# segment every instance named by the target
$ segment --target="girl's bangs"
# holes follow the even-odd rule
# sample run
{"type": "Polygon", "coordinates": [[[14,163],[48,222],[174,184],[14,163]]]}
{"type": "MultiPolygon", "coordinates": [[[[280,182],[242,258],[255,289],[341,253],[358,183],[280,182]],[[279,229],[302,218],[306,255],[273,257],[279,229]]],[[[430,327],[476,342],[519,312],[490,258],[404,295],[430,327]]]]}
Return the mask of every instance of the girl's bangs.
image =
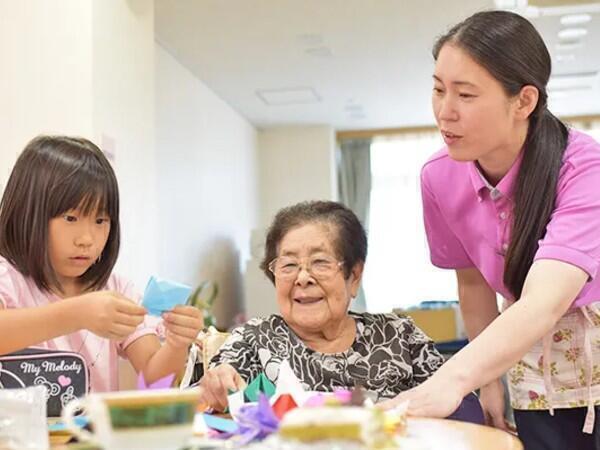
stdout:
{"type": "Polygon", "coordinates": [[[116,185],[116,180],[109,174],[90,173],[88,170],[78,170],[65,178],[62,182],[53,189],[50,195],[50,213],[51,217],[56,217],[70,210],[77,210],[85,216],[93,214],[107,214],[111,220],[116,220],[118,215],[118,189],[116,185]]]}

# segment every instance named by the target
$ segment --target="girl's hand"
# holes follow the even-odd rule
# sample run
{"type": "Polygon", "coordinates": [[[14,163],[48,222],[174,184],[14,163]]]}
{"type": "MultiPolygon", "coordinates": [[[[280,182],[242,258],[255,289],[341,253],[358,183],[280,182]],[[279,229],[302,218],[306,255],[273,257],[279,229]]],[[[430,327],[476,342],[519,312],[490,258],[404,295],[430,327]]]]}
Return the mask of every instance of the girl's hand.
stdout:
{"type": "Polygon", "coordinates": [[[166,343],[175,348],[186,348],[193,343],[203,326],[203,317],[202,312],[195,307],[191,306],[178,305],[170,311],[162,314],[166,331],[166,343]]]}
{"type": "Polygon", "coordinates": [[[98,336],[115,340],[121,340],[133,333],[138,326],[142,323],[147,312],[146,309],[127,298],[116,292],[108,291],[96,291],[79,296],[78,301],[81,306],[81,317],[83,324],[82,328],[86,329],[98,336]]]}
{"type": "Polygon", "coordinates": [[[420,385],[407,391],[401,393],[394,398],[380,403],[379,406],[385,409],[390,409],[405,401],[409,400],[408,414],[414,416],[444,418],[452,414],[459,406],[463,397],[450,378],[446,378],[438,372],[430,378],[420,385]]]}
{"type": "Polygon", "coordinates": [[[228,404],[227,396],[229,390],[236,391],[246,388],[246,384],[237,372],[231,365],[225,363],[207,371],[202,378],[199,384],[203,389],[201,395],[201,401],[207,404],[214,409],[218,411],[224,411],[228,404]]]}

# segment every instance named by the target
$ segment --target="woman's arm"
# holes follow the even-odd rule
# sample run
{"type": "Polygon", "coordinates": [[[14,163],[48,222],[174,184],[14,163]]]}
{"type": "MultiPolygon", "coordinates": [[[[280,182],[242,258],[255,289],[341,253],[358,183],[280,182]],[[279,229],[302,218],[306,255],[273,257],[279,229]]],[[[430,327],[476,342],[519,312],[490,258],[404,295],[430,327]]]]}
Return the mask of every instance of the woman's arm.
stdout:
{"type": "MultiPolygon", "coordinates": [[[[461,311],[469,341],[473,341],[499,314],[496,294],[479,271],[475,268],[456,270],[461,311]]],[[[504,395],[504,387],[500,379],[496,379],[481,387],[479,396],[487,424],[502,429],[508,429],[504,417],[505,404],[504,395]]]]}
{"type": "Polygon", "coordinates": [[[555,260],[539,260],[533,264],[527,276],[520,300],[499,316],[469,344],[454,356],[437,372],[429,380],[417,387],[399,395],[388,406],[404,400],[410,400],[410,414],[439,417],[446,417],[456,409],[465,395],[475,389],[489,383],[497,378],[513,365],[540,339],[547,334],[568,309],[588,279],[588,274],[578,267],[555,260]]]}
{"type": "Polygon", "coordinates": [[[467,269],[460,269],[456,271],[458,286],[458,293],[461,312],[469,340],[473,341],[499,314],[496,297],[496,293],[491,289],[487,282],[476,267],[467,269]]]}
{"type": "Polygon", "coordinates": [[[532,265],[525,282],[520,300],[510,307],[482,332],[466,347],[447,363],[446,373],[457,381],[464,395],[500,376],[520,359],[539,340],[550,331],[567,310],[583,287],[588,278],[588,274],[576,266],[555,260],[539,260],[532,265]]]}

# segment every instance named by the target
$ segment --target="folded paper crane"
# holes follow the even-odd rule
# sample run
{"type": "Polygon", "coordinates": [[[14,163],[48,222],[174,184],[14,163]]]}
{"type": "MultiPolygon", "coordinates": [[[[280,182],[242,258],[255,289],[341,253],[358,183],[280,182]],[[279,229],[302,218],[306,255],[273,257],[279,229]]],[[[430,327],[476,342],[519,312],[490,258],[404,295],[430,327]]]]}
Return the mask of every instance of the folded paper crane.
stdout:
{"type": "Polygon", "coordinates": [[[264,393],[267,398],[271,398],[275,394],[276,388],[274,384],[268,379],[264,373],[260,373],[254,380],[252,380],[244,390],[244,396],[247,401],[252,402],[257,402],[260,393],[264,393]]]}
{"type": "Polygon", "coordinates": [[[153,276],[150,279],[146,287],[143,298],[142,305],[147,309],[149,314],[155,316],[160,316],[164,312],[172,309],[179,304],[186,304],[192,290],[190,286],[158,278],[153,276]]]}

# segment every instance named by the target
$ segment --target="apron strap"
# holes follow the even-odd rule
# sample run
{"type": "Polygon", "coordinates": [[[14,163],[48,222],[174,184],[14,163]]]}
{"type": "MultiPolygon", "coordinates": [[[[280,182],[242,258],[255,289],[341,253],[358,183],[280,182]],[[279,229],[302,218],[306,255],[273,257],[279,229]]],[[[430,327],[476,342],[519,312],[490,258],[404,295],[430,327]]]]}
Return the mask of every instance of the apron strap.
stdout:
{"type": "Polygon", "coordinates": [[[590,329],[593,325],[593,322],[590,317],[586,306],[579,309],[582,313],[581,319],[584,330],[584,361],[586,373],[586,386],[588,399],[587,412],[583,428],[583,432],[589,434],[593,434],[595,419],[595,407],[592,395],[593,360],[590,333],[590,329]]]}
{"type": "Polygon", "coordinates": [[[551,355],[552,333],[548,333],[542,338],[543,352],[543,373],[544,385],[546,393],[546,399],[549,406],[549,411],[551,416],[554,416],[553,399],[553,395],[554,391],[552,383],[551,374],[551,355]]]}

